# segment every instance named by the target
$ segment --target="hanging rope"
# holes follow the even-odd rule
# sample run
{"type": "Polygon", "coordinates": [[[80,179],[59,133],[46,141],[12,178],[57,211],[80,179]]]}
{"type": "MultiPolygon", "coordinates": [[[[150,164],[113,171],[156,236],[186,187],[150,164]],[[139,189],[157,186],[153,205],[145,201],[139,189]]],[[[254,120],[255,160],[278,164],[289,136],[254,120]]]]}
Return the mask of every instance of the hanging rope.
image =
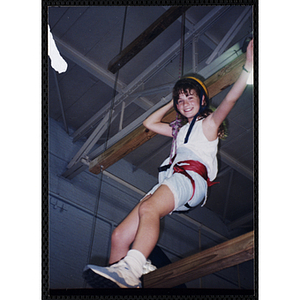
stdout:
{"type": "MultiPolygon", "coordinates": [[[[100,177],[99,182],[99,187],[97,195],[97,202],[96,200],[93,216],[93,221],[92,225],[90,241],[88,254],[87,263],[87,265],[90,261],[93,247],[95,232],[97,217],[98,210],[101,197],[102,186],[103,180],[103,170],[101,169],[100,177]]],[[[114,85],[113,97],[112,99],[109,113],[108,126],[104,147],[104,151],[108,150],[107,149],[109,136],[111,128],[111,123],[114,106],[115,99],[117,92],[117,86],[119,74],[119,69],[116,74],[114,85]]],[[[120,52],[122,51],[124,38],[125,28],[127,13],[127,5],[125,8],[124,16],[122,33],[120,47],[120,52]]]]}
{"type": "Polygon", "coordinates": [[[180,48],[179,63],[179,79],[183,76],[184,72],[184,46],[185,28],[185,11],[182,15],[181,30],[180,48]]]}
{"type": "MultiPolygon", "coordinates": [[[[180,48],[179,59],[179,74],[178,79],[179,79],[183,76],[184,72],[184,47],[185,27],[185,11],[182,15],[181,30],[180,48]]],[[[176,118],[173,122],[169,123],[172,128],[172,134],[173,138],[172,143],[170,154],[170,159],[169,163],[171,164],[172,163],[172,159],[176,153],[177,151],[177,147],[176,140],[178,132],[181,126],[181,120],[177,112],[176,117],[176,118]]]]}

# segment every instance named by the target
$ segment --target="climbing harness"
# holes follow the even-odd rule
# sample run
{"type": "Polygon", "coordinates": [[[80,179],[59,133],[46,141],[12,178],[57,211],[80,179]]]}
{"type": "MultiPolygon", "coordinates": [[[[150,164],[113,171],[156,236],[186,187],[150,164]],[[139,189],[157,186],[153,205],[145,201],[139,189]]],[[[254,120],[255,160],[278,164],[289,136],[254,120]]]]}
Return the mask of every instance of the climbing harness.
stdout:
{"type": "MultiPolygon", "coordinates": [[[[207,89],[203,82],[196,77],[190,76],[183,77],[183,69],[184,47],[184,23],[185,19],[183,13],[182,19],[181,42],[180,48],[179,67],[180,78],[178,79],[192,80],[196,82],[201,86],[200,91],[199,100],[200,98],[200,107],[198,113],[194,117],[190,125],[184,140],[184,144],[188,143],[189,137],[196,121],[199,116],[207,107],[209,98],[207,89]],[[203,95],[205,97],[206,103],[203,107],[202,102],[203,95]]],[[[177,162],[173,167],[173,174],[178,173],[182,174],[188,178],[191,182],[193,188],[193,192],[191,197],[189,201],[192,199],[195,193],[195,182],[194,180],[187,171],[194,171],[206,180],[208,188],[209,187],[217,183],[212,183],[208,177],[207,172],[207,168],[203,164],[198,161],[192,160],[188,160],[177,162]]],[[[171,167],[176,155],[177,151],[177,143],[176,141],[179,130],[182,126],[182,122],[179,118],[179,113],[177,109],[175,102],[174,106],[176,113],[177,111],[176,118],[173,122],[169,123],[172,128],[172,135],[173,139],[169,159],[169,163],[165,165],[160,166],[158,169],[159,172],[166,172],[171,167]]],[[[185,205],[187,208],[191,208],[187,201],[185,205]]]]}
{"type": "MultiPolygon", "coordinates": [[[[189,128],[185,137],[184,142],[185,144],[188,143],[189,137],[196,121],[200,114],[207,108],[208,104],[208,93],[207,89],[204,84],[200,80],[195,77],[187,76],[189,77],[184,77],[181,79],[193,80],[195,81],[201,86],[199,98],[200,98],[200,107],[198,112],[194,117],[192,121],[189,126],[189,128]],[[205,95],[206,105],[202,106],[202,99],[205,95]]],[[[173,122],[169,123],[172,128],[172,137],[173,137],[170,154],[169,159],[169,165],[163,167],[165,169],[164,170],[168,169],[171,165],[177,152],[177,145],[176,141],[179,130],[182,126],[181,121],[178,116],[177,112],[176,118],[173,122]]],[[[160,173],[162,171],[162,167],[158,168],[160,173]]],[[[176,105],[174,105],[176,112],[177,110],[176,105]]]]}
{"type": "MultiPolygon", "coordinates": [[[[207,174],[207,168],[203,164],[198,161],[194,160],[187,160],[185,161],[181,161],[175,164],[173,168],[173,174],[175,173],[179,173],[184,175],[189,179],[190,179],[193,189],[193,191],[192,195],[188,201],[190,201],[193,197],[195,193],[195,184],[194,180],[187,171],[194,171],[206,180],[208,188],[209,187],[213,185],[218,183],[216,182],[211,182],[207,174]]],[[[187,202],[185,206],[189,208],[191,208],[188,204],[187,202]]]]}

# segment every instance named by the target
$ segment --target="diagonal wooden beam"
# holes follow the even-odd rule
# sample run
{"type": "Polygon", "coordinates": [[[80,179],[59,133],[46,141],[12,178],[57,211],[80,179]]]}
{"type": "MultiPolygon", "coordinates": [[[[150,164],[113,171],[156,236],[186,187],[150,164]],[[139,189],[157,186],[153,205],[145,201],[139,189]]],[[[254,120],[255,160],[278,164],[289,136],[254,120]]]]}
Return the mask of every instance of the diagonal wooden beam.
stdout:
{"type": "MultiPolygon", "coordinates": [[[[121,159],[141,145],[156,135],[156,133],[148,130],[142,125],[136,129],[97,157],[92,160],[89,165],[89,171],[95,174],[99,174],[103,170],[104,170],[116,162],[121,159]]],[[[209,78],[205,82],[208,89],[210,98],[214,97],[216,95],[229,86],[235,82],[241,73],[242,67],[245,61],[245,54],[242,54],[233,61],[224,67],[209,78]]],[[[172,109],[163,119],[163,121],[169,123],[174,120],[176,116],[176,112],[172,109]]]]}
{"type": "MultiPolygon", "coordinates": [[[[122,139],[96,158],[90,162],[89,167],[89,171],[95,174],[99,174],[103,170],[104,170],[113,164],[117,161],[125,156],[149,140],[156,135],[156,133],[147,129],[142,125],[141,125],[129,134],[122,139]]],[[[174,120],[174,112],[172,109],[163,119],[164,122],[169,123],[174,120]]]]}
{"type": "Polygon", "coordinates": [[[170,288],[219,271],[226,268],[236,265],[254,258],[254,230],[248,233],[208,249],[156,270],[143,276],[143,288],[170,288]]]}
{"type": "Polygon", "coordinates": [[[181,16],[190,6],[173,6],[164,13],[130,44],[109,62],[108,69],[110,71],[114,74],[143,49],[152,41],[181,16]]]}

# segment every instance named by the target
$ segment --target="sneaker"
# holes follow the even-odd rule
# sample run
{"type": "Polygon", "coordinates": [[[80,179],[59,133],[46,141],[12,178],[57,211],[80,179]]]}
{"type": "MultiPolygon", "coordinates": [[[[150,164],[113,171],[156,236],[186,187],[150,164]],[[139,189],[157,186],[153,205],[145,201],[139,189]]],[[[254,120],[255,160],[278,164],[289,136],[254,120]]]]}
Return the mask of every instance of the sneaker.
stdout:
{"type": "Polygon", "coordinates": [[[141,281],[133,275],[127,263],[123,259],[121,261],[109,267],[101,267],[93,265],[87,265],[83,272],[83,277],[91,287],[96,288],[141,288],[141,281]]]}
{"type": "Polygon", "coordinates": [[[154,265],[152,265],[151,261],[148,259],[143,267],[143,275],[147,274],[157,269],[154,265]]]}

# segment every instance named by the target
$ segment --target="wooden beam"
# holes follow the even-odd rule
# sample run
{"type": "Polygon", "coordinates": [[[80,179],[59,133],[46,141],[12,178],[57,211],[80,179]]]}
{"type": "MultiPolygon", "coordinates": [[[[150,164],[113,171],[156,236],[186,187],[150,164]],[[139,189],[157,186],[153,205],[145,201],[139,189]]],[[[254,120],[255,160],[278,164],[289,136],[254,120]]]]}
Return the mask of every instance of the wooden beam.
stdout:
{"type": "Polygon", "coordinates": [[[108,69],[110,72],[115,73],[143,49],[152,41],[181,16],[190,6],[173,6],[164,13],[130,44],[109,62],[108,69]]]}
{"type": "Polygon", "coordinates": [[[211,98],[215,96],[223,90],[234,83],[238,78],[240,75],[242,70],[242,66],[244,65],[246,58],[246,54],[241,54],[241,55],[237,57],[237,58],[217,72],[210,77],[206,80],[204,82],[208,89],[210,99],[211,98]]]}
{"type": "MultiPolygon", "coordinates": [[[[90,162],[89,171],[95,174],[99,174],[101,171],[101,169],[104,170],[116,162],[121,159],[141,145],[156,135],[156,133],[148,130],[142,125],[136,129],[90,162]]],[[[209,78],[205,82],[209,93],[209,97],[212,98],[226,88],[235,82],[239,76],[242,70],[242,66],[245,61],[245,54],[242,54],[233,61],[224,67],[209,78]]],[[[163,118],[163,122],[169,123],[174,120],[176,116],[176,112],[172,108],[167,115],[163,118]]]]}
{"type": "MultiPolygon", "coordinates": [[[[104,170],[113,164],[117,161],[125,156],[149,140],[156,135],[156,133],[147,129],[142,125],[141,125],[107,150],[89,163],[89,171],[95,174],[99,174],[103,170],[104,170]]],[[[164,122],[168,123],[173,122],[174,118],[173,114],[174,112],[172,109],[163,119],[164,122]]]]}
{"type": "Polygon", "coordinates": [[[143,288],[170,288],[190,281],[216,272],[229,267],[236,265],[254,258],[254,231],[248,233],[198,253],[171,264],[167,265],[143,276],[143,288]]]}

